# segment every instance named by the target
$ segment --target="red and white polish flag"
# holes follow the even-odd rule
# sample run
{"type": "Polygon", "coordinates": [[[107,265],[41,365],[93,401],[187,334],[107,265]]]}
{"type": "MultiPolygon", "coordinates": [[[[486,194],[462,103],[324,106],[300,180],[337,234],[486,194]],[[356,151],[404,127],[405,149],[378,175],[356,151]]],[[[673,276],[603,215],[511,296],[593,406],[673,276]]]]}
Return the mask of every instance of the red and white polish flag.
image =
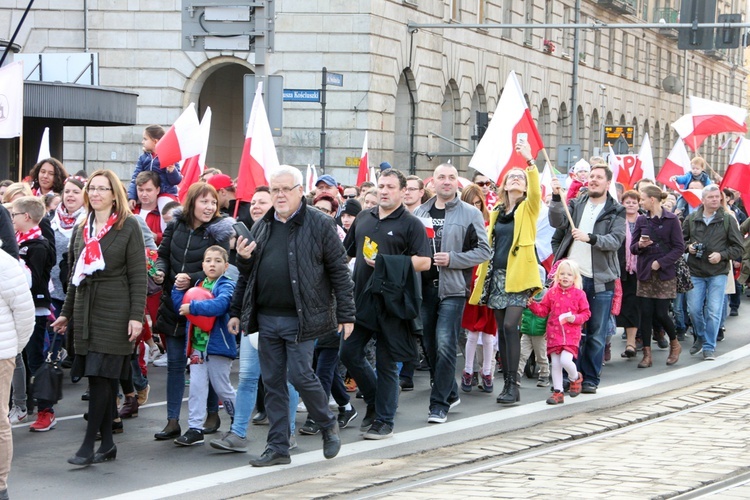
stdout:
{"type": "Polygon", "coordinates": [[[368,163],[369,163],[368,154],[368,132],[366,131],[365,133],[363,145],[361,154],[360,158],[358,174],[356,184],[357,186],[361,186],[362,182],[369,181],[375,182],[374,178],[370,178],[370,174],[371,175],[368,163]]]}
{"type": "Polygon", "coordinates": [[[305,179],[305,193],[308,194],[314,189],[317,183],[318,177],[317,170],[314,164],[308,164],[307,167],[305,179]]]}
{"type": "Polygon", "coordinates": [[[434,239],[435,235],[435,233],[433,223],[431,218],[419,217],[419,219],[423,224],[425,227],[426,233],[428,238],[433,239],[434,239]]]}
{"type": "Polygon", "coordinates": [[[747,126],[745,122],[748,110],[728,104],[691,96],[691,113],[682,117],[671,125],[691,149],[696,152],[707,136],[728,132],[747,133],[747,126]]]}
{"type": "Polygon", "coordinates": [[[515,73],[511,71],[506,81],[503,92],[496,107],[496,111],[475,151],[468,165],[491,179],[495,183],[499,184],[507,171],[514,167],[526,168],[526,163],[523,157],[515,151],[515,145],[519,138],[519,134],[526,134],[526,139],[531,148],[532,157],[536,157],[544,146],[543,142],[531,115],[522,90],[515,73]]]}
{"type": "Polygon", "coordinates": [[[678,138],[675,143],[665,162],[660,170],[656,180],[668,187],[675,190],[680,190],[679,186],[669,179],[673,176],[680,176],[690,171],[690,158],[686,149],[682,139],[678,138]]]}
{"type": "Polygon", "coordinates": [[[741,137],[737,143],[722,181],[721,188],[730,188],[739,191],[745,197],[750,194],[750,141],[741,137]]]}
{"type": "Polygon", "coordinates": [[[190,103],[165,134],[163,138],[159,140],[155,147],[155,154],[159,159],[161,168],[166,168],[179,161],[201,154],[202,141],[200,135],[200,126],[194,103],[190,103]]]}
{"type": "Polygon", "coordinates": [[[270,126],[268,120],[262,96],[262,82],[258,82],[247,127],[246,137],[240,161],[236,188],[237,208],[240,200],[249,201],[253,196],[257,186],[268,185],[269,173],[280,166],[270,126]]]}
{"type": "Polygon", "coordinates": [[[630,180],[630,185],[633,186],[641,179],[646,179],[655,180],[655,171],[652,150],[650,140],[648,134],[646,133],[642,142],[630,180]]]}
{"type": "Polygon", "coordinates": [[[190,186],[199,180],[205,168],[205,160],[209,141],[212,113],[211,108],[207,107],[199,126],[199,138],[201,150],[199,154],[193,156],[187,159],[183,165],[181,171],[183,178],[178,187],[178,195],[180,203],[184,203],[184,201],[190,186]]]}

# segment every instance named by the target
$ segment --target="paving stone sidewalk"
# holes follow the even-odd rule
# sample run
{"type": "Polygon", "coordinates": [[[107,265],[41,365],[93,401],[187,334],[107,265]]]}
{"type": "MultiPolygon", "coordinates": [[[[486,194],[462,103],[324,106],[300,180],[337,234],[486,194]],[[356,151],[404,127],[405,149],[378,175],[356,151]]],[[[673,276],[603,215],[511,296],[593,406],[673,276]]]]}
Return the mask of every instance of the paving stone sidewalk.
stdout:
{"type": "Polygon", "coordinates": [[[391,498],[609,498],[667,498],[750,469],[750,393],[741,393],[749,387],[721,380],[666,393],[593,414],[587,413],[473,441],[389,460],[349,459],[346,468],[325,476],[254,494],[253,498],[296,498],[355,497],[381,491],[391,498]],[[437,482],[419,484],[432,477],[440,478],[437,482]],[[441,478],[450,472],[458,475],[451,478],[441,478]]]}

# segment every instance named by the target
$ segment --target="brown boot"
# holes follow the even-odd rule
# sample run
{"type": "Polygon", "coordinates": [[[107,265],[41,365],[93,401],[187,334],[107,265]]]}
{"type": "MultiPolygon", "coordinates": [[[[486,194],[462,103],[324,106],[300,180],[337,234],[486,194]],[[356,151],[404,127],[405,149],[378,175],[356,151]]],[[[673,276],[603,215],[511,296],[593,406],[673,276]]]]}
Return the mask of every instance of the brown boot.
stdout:
{"type": "Polygon", "coordinates": [[[122,407],[119,412],[119,417],[124,419],[129,418],[134,418],[138,417],[138,413],[139,405],[137,397],[138,396],[132,395],[125,397],[125,401],[122,407]]]}
{"type": "Polygon", "coordinates": [[[652,366],[651,347],[644,346],[642,350],[643,350],[643,358],[639,364],[638,363],[638,368],[645,368],[650,367],[652,366]]]}
{"type": "Polygon", "coordinates": [[[670,349],[668,357],[665,363],[669,366],[674,365],[678,360],[682,349],[681,345],[677,339],[670,340],[670,349]]]}

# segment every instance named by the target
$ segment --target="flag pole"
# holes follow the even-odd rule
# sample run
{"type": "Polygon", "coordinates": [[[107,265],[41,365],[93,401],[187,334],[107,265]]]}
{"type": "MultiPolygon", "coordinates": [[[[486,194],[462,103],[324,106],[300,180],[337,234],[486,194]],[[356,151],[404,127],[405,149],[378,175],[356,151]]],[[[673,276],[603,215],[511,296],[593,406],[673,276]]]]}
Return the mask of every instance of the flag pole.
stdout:
{"type": "Polygon", "coordinates": [[[18,159],[19,157],[18,170],[18,182],[22,182],[23,178],[23,135],[22,133],[19,137],[19,152],[18,159]]]}
{"type": "MultiPolygon", "coordinates": [[[[566,200],[561,204],[563,204],[564,210],[572,230],[576,228],[568,207],[566,200]]],[[[542,148],[541,150],[545,158],[546,162],[551,166],[553,165],[547,153],[546,148],[542,148]]],[[[562,191],[566,191],[566,189],[561,187],[560,190],[562,191]]]]}

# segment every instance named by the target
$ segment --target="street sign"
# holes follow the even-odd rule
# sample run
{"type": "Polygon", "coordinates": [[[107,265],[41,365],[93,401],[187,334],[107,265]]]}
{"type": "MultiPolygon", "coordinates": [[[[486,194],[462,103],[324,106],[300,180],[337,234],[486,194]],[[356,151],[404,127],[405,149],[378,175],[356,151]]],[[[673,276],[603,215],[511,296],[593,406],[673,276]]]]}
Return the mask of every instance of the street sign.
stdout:
{"type": "Polygon", "coordinates": [[[336,86],[343,87],[343,74],[332,73],[330,72],[326,72],[326,84],[336,86]]]}
{"type": "Polygon", "coordinates": [[[308,89],[283,89],[283,101],[292,102],[320,102],[320,90],[308,89]]]}

